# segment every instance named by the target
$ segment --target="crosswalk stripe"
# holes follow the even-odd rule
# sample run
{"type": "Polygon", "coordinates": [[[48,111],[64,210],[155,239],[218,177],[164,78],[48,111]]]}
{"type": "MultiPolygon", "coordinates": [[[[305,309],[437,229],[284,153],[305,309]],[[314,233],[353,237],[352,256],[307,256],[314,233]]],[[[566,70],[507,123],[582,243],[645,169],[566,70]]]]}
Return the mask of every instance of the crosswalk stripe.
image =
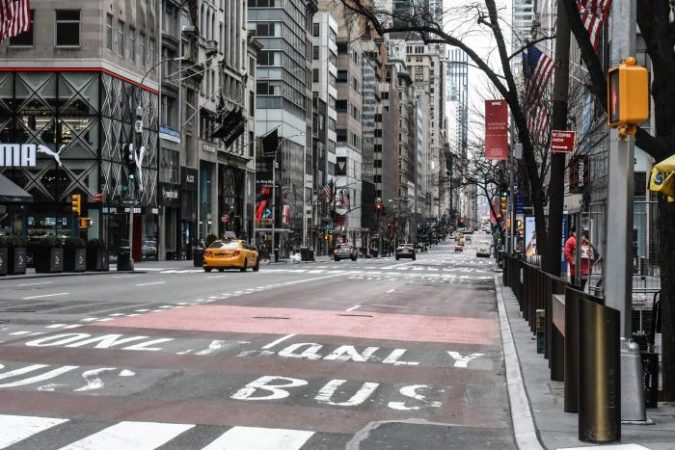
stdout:
{"type": "Polygon", "coordinates": [[[66,419],[60,419],[40,417],[9,415],[0,415],[0,442],[0,449],[8,447],[33,435],[60,424],[67,421],[66,419]]]}
{"type": "Polygon", "coordinates": [[[61,450],[86,450],[90,449],[105,450],[117,450],[131,447],[135,450],[152,450],[164,444],[194,426],[189,424],[176,424],[149,422],[121,422],[62,448],[61,450]]]}
{"type": "Polygon", "coordinates": [[[299,450],[315,432],[307,431],[284,429],[275,429],[237,426],[224,433],[214,441],[203,449],[204,450],[285,450],[299,450]]]}

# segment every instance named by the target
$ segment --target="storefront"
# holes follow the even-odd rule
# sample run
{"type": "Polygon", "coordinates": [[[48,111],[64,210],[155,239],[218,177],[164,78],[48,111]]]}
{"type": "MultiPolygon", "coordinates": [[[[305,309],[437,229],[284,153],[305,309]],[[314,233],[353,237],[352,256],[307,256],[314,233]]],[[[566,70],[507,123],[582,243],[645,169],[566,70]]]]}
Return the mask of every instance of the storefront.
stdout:
{"type": "Polygon", "coordinates": [[[188,259],[192,259],[192,246],[196,244],[197,206],[197,202],[198,170],[184,167],[181,170],[181,206],[180,211],[181,225],[181,247],[183,251],[188,259]]]}
{"type": "MultiPolygon", "coordinates": [[[[142,208],[138,215],[139,233],[143,240],[156,240],[158,233],[156,215],[151,212],[156,208],[157,186],[157,93],[144,90],[129,82],[94,69],[73,71],[64,69],[45,72],[0,72],[0,142],[4,151],[32,145],[36,152],[34,161],[26,159],[27,164],[0,165],[0,172],[33,197],[33,203],[23,205],[22,233],[33,240],[47,235],[97,237],[116,243],[128,238],[128,225],[118,212],[124,206],[142,208]],[[123,149],[133,143],[144,148],[141,168],[135,174],[135,184],[129,182],[129,172],[123,160],[123,149]],[[138,137],[134,131],[137,105],[143,108],[143,130],[138,137]],[[71,202],[73,193],[81,196],[81,211],[79,216],[72,211],[71,202]],[[79,230],[79,217],[92,217],[92,227],[87,230],[79,230]],[[104,219],[103,210],[109,211],[104,219]]],[[[142,241],[138,241],[139,254],[142,254],[142,241]]],[[[108,245],[114,254],[116,246],[108,245]]]]}

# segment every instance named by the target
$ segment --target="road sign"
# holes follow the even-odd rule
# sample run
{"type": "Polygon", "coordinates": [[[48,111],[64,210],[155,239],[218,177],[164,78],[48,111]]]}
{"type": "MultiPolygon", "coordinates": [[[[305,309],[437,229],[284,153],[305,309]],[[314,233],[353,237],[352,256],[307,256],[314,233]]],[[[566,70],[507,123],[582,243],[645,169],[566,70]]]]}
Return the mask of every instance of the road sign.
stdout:
{"type": "Polygon", "coordinates": [[[574,151],[575,139],[576,132],[574,131],[552,130],[551,139],[551,152],[571,153],[574,151]]]}

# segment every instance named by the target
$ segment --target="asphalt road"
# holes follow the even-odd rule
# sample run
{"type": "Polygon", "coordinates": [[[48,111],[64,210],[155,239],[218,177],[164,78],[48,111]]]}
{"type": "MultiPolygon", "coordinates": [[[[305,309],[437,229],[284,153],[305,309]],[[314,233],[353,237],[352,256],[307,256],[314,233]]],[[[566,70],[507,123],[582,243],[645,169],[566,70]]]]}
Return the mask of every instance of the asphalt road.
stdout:
{"type": "Polygon", "coordinates": [[[162,267],[162,262],[143,273],[124,273],[0,281],[0,448],[27,449],[199,449],[440,449],[515,448],[507,398],[491,260],[475,258],[475,244],[459,255],[448,242],[417,256],[416,261],[388,258],[305,264],[262,265],[259,272],[205,273],[199,269],[162,267]]]}

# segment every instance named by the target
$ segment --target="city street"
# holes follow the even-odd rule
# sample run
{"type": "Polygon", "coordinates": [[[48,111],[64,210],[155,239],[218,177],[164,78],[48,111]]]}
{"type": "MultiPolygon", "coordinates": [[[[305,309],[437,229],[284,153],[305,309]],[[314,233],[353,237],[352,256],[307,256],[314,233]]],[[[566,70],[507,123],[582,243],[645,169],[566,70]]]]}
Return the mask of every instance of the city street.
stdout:
{"type": "Polygon", "coordinates": [[[494,283],[494,259],[475,257],[479,234],[463,253],[454,253],[454,243],[445,242],[417,255],[416,260],[386,258],[351,261],[261,265],[260,271],[208,273],[185,262],[181,269],[162,261],[133,272],[0,281],[0,448],[193,449],[318,449],[359,448],[364,449],[515,448],[506,385],[494,283]]]}

